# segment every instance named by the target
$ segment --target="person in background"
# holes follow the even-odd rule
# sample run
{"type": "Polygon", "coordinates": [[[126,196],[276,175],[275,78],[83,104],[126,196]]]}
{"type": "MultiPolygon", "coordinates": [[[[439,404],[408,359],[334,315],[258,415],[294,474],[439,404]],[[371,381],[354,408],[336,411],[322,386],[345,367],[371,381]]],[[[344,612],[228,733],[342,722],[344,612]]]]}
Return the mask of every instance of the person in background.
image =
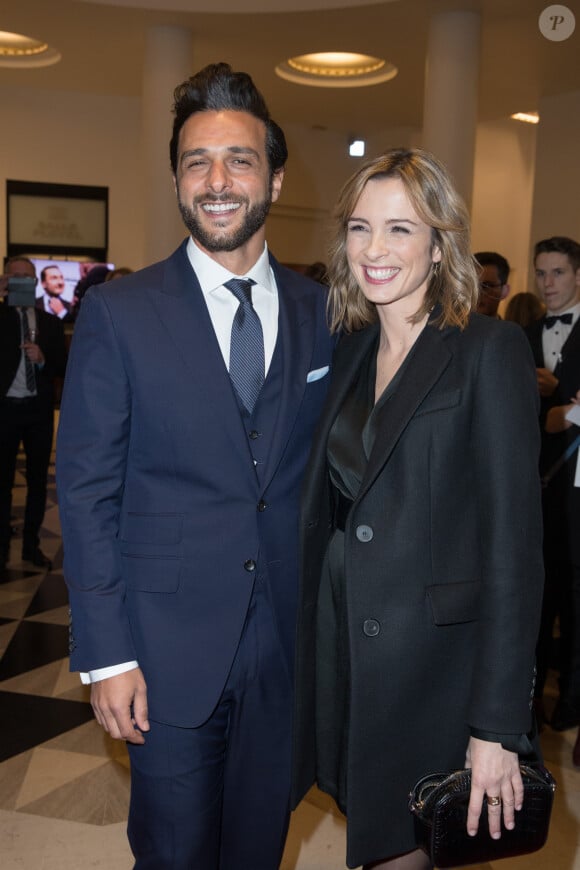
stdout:
{"type": "Polygon", "coordinates": [[[26,492],[21,559],[37,567],[50,570],[52,561],[41,551],[39,534],[46,509],[47,481],[54,430],[54,377],[65,377],[66,351],[63,326],[60,319],[34,307],[21,308],[8,305],[6,297],[10,277],[37,279],[33,263],[25,257],[11,257],[6,263],[0,283],[0,349],[0,571],[4,570],[10,555],[12,493],[19,447],[23,445],[25,456],[26,492]]]}
{"type": "Polygon", "coordinates": [[[36,307],[56,316],[60,319],[67,321],[71,319],[70,312],[72,307],[72,303],[62,298],[66,286],[64,277],[60,268],[58,265],[50,265],[42,269],[40,279],[45,294],[36,300],[36,307]]]}
{"type": "Polygon", "coordinates": [[[327,268],[326,264],[320,261],[316,261],[307,267],[304,272],[306,276],[326,286],[328,282],[327,268]]]}
{"type": "Polygon", "coordinates": [[[504,320],[511,321],[517,323],[524,329],[543,317],[546,310],[545,306],[536,294],[531,292],[521,292],[512,296],[508,302],[504,312],[504,320]]]}
{"type": "Polygon", "coordinates": [[[478,252],[474,256],[480,268],[479,273],[479,293],[476,312],[495,318],[499,318],[498,310],[500,302],[509,296],[510,288],[508,281],[510,269],[507,259],[497,252],[478,252]]]}
{"type": "Polygon", "coordinates": [[[543,435],[539,469],[545,484],[543,491],[545,586],[541,628],[538,646],[538,677],[536,687],[536,703],[539,719],[547,719],[542,698],[548,668],[554,663],[553,628],[557,616],[559,621],[559,697],[549,720],[551,727],[559,732],[580,725],[580,503],[576,481],[577,451],[568,455],[568,449],[574,439],[574,429],[564,417],[580,390],[580,244],[571,238],[558,236],[540,240],[534,247],[534,263],[537,288],[547,307],[546,315],[528,327],[527,332],[537,368],[537,384],[541,401],[540,424],[543,435]]]}
{"type": "Polygon", "coordinates": [[[132,274],[134,270],[127,267],[118,267],[109,271],[105,278],[106,282],[113,280],[117,278],[132,274]]]}
{"type": "Polygon", "coordinates": [[[296,659],[294,806],[314,783],[333,796],[347,817],[347,865],[418,870],[428,867],[427,855],[418,850],[407,796],[416,781],[430,772],[473,768],[467,833],[475,835],[485,800],[492,839],[515,826],[524,795],[517,754],[532,754],[534,660],[543,581],[536,383],[530,349],[520,327],[474,314],[479,282],[470,249],[468,215],[443,166],[425,151],[397,148],[364,165],[347,182],[339,196],[331,255],[329,300],[332,328],[342,335],[335,356],[332,379],[305,475],[300,528],[302,569],[296,659]]]}
{"type": "Polygon", "coordinates": [[[250,77],[222,63],[208,66],[176,88],[170,156],[177,201],[190,237],[167,260],[87,292],[76,324],[61,411],[57,455],[57,482],[72,619],[71,666],[92,682],[91,700],[98,721],[113,738],[127,740],[132,768],[128,834],[138,870],[277,870],[288,826],[291,755],[292,678],[297,590],[297,537],[299,488],[313,431],[325,394],[333,346],[326,319],[325,296],[319,285],[278,264],[266,247],[264,220],[281,191],[287,154],[285,138],[250,77]]]}

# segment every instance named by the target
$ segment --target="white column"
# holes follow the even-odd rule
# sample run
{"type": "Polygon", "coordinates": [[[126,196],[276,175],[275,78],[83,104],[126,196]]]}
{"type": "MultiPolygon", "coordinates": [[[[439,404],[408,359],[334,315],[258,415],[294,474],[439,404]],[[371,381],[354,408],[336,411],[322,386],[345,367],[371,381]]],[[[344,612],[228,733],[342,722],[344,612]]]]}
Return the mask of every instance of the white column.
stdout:
{"type": "Polygon", "coordinates": [[[430,25],[427,56],[423,122],[423,147],[437,156],[450,170],[459,191],[469,208],[471,204],[473,181],[479,69],[480,17],[478,13],[458,11],[438,14],[431,19],[430,25]]]}
{"type": "Polygon", "coordinates": [[[172,109],[174,88],[192,74],[192,35],[189,30],[176,27],[162,26],[147,30],[142,87],[142,113],[143,173],[145,220],[145,242],[144,263],[148,264],[168,256],[185,236],[187,232],[181,220],[176,203],[169,157],[169,148],[173,119],[172,109]]]}

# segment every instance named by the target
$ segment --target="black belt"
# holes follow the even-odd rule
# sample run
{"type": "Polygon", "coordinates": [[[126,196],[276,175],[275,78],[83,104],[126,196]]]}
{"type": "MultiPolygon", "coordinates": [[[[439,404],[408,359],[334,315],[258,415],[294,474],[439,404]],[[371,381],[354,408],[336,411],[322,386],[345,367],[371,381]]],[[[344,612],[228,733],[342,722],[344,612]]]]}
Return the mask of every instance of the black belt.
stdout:
{"type": "Polygon", "coordinates": [[[345,530],[346,523],[349,512],[353,504],[353,500],[346,497],[337,489],[335,487],[334,494],[334,520],[333,524],[334,528],[343,531],[345,530]]]}

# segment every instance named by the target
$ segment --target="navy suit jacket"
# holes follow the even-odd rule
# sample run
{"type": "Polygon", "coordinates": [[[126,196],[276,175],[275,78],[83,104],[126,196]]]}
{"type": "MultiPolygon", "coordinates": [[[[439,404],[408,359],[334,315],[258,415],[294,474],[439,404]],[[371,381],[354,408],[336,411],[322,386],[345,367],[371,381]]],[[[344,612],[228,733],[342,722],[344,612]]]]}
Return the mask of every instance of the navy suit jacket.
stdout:
{"type": "Polygon", "coordinates": [[[326,392],[327,375],[307,383],[307,373],[330,366],[332,347],[325,316],[325,294],[321,287],[271,260],[279,292],[279,330],[283,351],[283,381],[270,453],[259,483],[253,464],[248,437],[197,279],[188,259],[184,243],[171,257],[142,271],[94,289],[86,295],[75,329],[61,410],[57,452],[57,480],[65,553],[64,569],[72,609],[71,668],[88,671],[137,658],[147,681],[150,718],[191,728],[207,720],[220,696],[237,648],[257,573],[267,584],[279,632],[291,671],[297,591],[297,524],[299,488],[314,426],[326,392]]]}

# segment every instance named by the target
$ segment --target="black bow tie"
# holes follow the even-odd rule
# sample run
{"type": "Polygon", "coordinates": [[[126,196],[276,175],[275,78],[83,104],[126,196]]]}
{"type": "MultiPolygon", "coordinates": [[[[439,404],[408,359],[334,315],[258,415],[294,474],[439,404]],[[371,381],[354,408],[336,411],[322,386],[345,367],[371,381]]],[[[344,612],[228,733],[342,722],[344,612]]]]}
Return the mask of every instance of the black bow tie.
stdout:
{"type": "Polygon", "coordinates": [[[546,329],[550,329],[559,321],[565,324],[571,325],[573,318],[573,313],[567,313],[562,315],[554,315],[546,316],[545,321],[545,325],[546,329]]]}

